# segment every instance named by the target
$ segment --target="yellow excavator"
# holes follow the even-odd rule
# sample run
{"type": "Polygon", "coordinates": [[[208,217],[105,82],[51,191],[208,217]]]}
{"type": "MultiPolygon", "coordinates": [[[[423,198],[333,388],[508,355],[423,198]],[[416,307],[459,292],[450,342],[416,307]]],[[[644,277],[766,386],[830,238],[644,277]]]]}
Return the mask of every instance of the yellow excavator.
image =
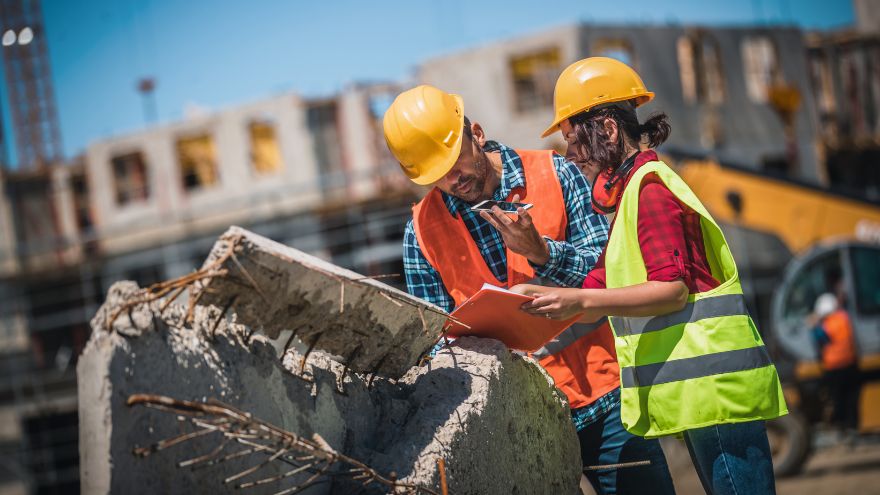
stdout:
{"type": "Polygon", "coordinates": [[[830,292],[829,274],[834,274],[837,289],[843,291],[856,334],[862,378],[860,433],[880,433],[880,204],[869,200],[735,166],[722,165],[710,160],[673,158],[678,171],[722,226],[738,264],[749,306],[773,355],[782,378],[790,415],[767,423],[778,476],[798,473],[813,451],[817,432],[827,431],[831,404],[821,382],[822,371],[806,320],[819,294],[830,292]]]}

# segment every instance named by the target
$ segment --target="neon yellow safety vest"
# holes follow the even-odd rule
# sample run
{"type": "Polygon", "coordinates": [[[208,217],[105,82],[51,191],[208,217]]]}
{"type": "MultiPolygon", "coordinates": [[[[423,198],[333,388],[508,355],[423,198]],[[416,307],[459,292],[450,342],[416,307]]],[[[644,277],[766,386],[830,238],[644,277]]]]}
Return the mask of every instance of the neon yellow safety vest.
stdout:
{"type": "Polygon", "coordinates": [[[689,295],[687,305],[680,311],[656,317],[611,317],[621,372],[622,424],[633,434],[649,438],[679,433],[683,431],[713,425],[775,418],[788,413],[779,379],[756,326],[747,311],[734,260],[720,228],[685,182],[663,162],[653,161],[637,169],[623,193],[605,255],[607,288],[625,287],[647,282],[647,274],[637,235],[638,200],[641,182],[647,174],[655,173],[677,198],[699,214],[707,257],[713,277],[723,282],[713,290],[689,295]]]}

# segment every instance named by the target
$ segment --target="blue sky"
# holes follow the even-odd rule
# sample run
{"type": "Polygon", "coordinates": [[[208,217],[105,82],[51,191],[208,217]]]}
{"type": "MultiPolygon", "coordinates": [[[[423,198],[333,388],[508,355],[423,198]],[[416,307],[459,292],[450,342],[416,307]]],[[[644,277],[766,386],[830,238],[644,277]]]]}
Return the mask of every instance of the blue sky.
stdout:
{"type": "MultiPolygon", "coordinates": [[[[135,88],[137,79],[148,74],[157,80],[156,98],[160,122],[180,119],[186,106],[218,108],[284,91],[294,91],[311,96],[331,93],[354,81],[391,80],[406,77],[424,58],[499,39],[577,21],[626,23],[733,24],[794,24],[811,29],[832,29],[854,23],[853,5],[847,0],[753,0],[581,1],[573,0],[533,1],[507,0],[381,1],[327,0],[323,1],[273,0],[230,1],[226,0],[89,0],[42,0],[65,154],[69,157],[83,150],[88,143],[105,136],[132,131],[144,126],[142,102],[135,88]]],[[[15,155],[7,132],[10,155],[15,155]]]]}

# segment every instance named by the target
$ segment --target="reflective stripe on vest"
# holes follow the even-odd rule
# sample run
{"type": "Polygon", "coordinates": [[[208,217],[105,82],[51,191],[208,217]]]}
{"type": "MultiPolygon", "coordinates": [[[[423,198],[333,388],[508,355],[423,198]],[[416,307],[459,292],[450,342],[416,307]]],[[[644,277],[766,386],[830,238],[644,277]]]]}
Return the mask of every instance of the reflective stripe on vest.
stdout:
{"type": "Polygon", "coordinates": [[[750,348],[703,355],[694,357],[632,367],[621,367],[621,383],[624,388],[650,386],[707,376],[759,368],[772,364],[764,345],[750,348]]]}
{"type": "Polygon", "coordinates": [[[726,294],[713,297],[701,299],[688,303],[682,310],[664,315],[651,317],[611,317],[611,323],[618,336],[627,336],[659,331],[678,325],[710,318],[740,315],[749,316],[744,298],[741,294],[726,294]]]}
{"type": "Polygon", "coordinates": [[[558,354],[582,337],[594,331],[606,323],[607,319],[603,317],[595,323],[588,324],[584,323],[576,323],[566,329],[552,340],[536,351],[532,353],[533,357],[539,359],[558,354]]]}

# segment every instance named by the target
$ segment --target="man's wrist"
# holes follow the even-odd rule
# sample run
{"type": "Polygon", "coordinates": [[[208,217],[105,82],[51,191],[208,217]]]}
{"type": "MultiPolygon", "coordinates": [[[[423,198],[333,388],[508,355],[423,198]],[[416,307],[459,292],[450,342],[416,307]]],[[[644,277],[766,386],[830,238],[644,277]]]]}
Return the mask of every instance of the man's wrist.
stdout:
{"type": "Polygon", "coordinates": [[[541,267],[545,266],[551,259],[551,251],[547,239],[542,237],[541,240],[542,250],[531,257],[527,257],[532,264],[541,267]]]}

